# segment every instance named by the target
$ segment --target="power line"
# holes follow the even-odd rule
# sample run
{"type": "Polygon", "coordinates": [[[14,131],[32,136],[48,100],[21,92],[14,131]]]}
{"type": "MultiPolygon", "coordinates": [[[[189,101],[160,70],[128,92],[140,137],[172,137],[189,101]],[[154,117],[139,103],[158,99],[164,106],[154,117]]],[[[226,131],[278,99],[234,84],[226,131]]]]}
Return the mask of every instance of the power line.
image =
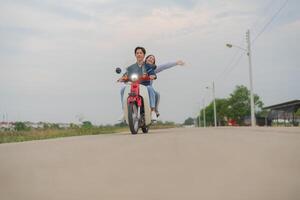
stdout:
{"type": "MultiPolygon", "coordinates": [[[[231,73],[236,67],[240,63],[241,59],[245,54],[244,52],[240,54],[240,55],[237,60],[236,58],[238,54],[239,52],[240,51],[236,51],[236,52],[230,61],[226,66],[224,70],[219,75],[216,79],[216,81],[220,81],[219,80],[223,75],[225,76],[231,73]]],[[[261,30],[252,41],[251,43],[254,44],[254,43],[262,34],[267,28],[274,20],[287,4],[289,0],[286,0],[280,7],[266,24],[265,24],[261,30]]],[[[275,0],[270,0],[264,10],[269,9],[275,0]]],[[[258,20],[256,20],[256,21],[252,26],[253,29],[257,26],[258,22],[258,20]]]]}
{"type": "MultiPolygon", "coordinates": [[[[226,66],[224,70],[219,75],[216,80],[217,82],[224,74],[226,75],[230,74],[236,67],[239,63],[244,54],[245,53],[240,54],[240,55],[236,61],[237,62],[233,62],[235,61],[237,54],[238,56],[239,51],[237,50],[233,57],[230,61],[226,66]]],[[[274,20],[277,16],[282,10],[285,7],[289,0],[286,0],[281,6],[275,13],[271,18],[264,26],[261,30],[252,41],[251,43],[254,44],[254,43],[261,35],[266,29],[274,20]]],[[[265,7],[270,8],[271,4],[276,0],[271,0],[267,5],[267,6],[265,7]]],[[[257,26],[258,22],[258,20],[253,24],[252,28],[254,28],[257,26]]]]}
{"type": "Polygon", "coordinates": [[[239,52],[238,49],[232,58],[228,63],[222,72],[217,76],[216,81],[218,81],[222,76],[223,75],[225,74],[228,69],[233,63],[237,56],[239,52]]]}
{"type": "Polygon", "coordinates": [[[246,53],[242,52],[234,64],[232,65],[227,74],[228,75],[237,67],[235,66],[239,66],[238,65],[241,60],[241,59],[245,54],[246,53]]]}
{"type": "MultiPolygon", "coordinates": [[[[262,12],[266,15],[268,15],[268,13],[271,7],[272,7],[272,3],[273,5],[275,1],[278,1],[276,0],[272,0],[268,1],[268,3],[263,7],[262,12]]],[[[265,17],[258,17],[257,19],[250,28],[250,30],[255,30],[258,25],[258,22],[261,20],[267,18],[265,17]]]]}
{"type": "MultiPolygon", "coordinates": [[[[217,76],[216,81],[220,81],[219,80],[225,73],[225,76],[229,74],[236,66],[240,61],[242,57],[242,55],[239,56],[236,62],[233,61],[235,61],[237,57],[240,52],[239,50],[236,50],[236,52],[232,58],[228,63],[222,72],[217,76]]],[[[263,11],[265,13],[267,13],[269,10],[271,6],[276,0],[271,0],[264,6],[263,11]]],[[[258,23],[261,18],[258,18],[253,24],[250,29],[255,29],[257,27],[258,23]]],[[[243,38],[239,46],[243,46],[241,44],[243,40],[243,38]]]]}
{"type": "Polygon", "coordinates": [[[277,11],[265,25],[261,30],[252,41],[251,43],[254,44],[254,43],[261,35],[266,29],[274,20],[277,16],[283,9],[287,4],[289,0],[286,0],[277,11]]]}
{"type": "MultiPolygon", "coordinates": [[[[237,49],[234,55],[230,60],[222,72],[219,74],[215,80],[215,81],[219,81],[222,76],[227,74],[226,72],[232,68],[232,65],[236,63],[235,61],[237,57],[239,60],[240,58],[238,58],[239,52],[240,54],[240,50],[238,49],[237,49]]],[[[241,44],[243,40],[243,38],[240,43],[241,44]]],[[[238,45],[241,46],[243,45],[238,45]]]]}

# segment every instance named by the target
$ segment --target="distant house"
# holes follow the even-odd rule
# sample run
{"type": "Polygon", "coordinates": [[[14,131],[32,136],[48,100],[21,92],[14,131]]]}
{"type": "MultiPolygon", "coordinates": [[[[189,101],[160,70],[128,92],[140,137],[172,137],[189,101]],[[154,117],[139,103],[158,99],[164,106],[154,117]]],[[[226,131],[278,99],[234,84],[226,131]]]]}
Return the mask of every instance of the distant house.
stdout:
{"type": "Polygon", "coordinates": [[[37,122],[31,122],[27,121],[29,122],[24,122],[26,126],[27,127],[36,129],[40,128],[44,128],[44,123],[40,122],[36,123],[37,122]]]}
{"type": "Polygon", "coordinates": [[[193,125],[183,125],[184,128],[194,128],[195,127],[194,123],[193,125]]]}
{"type": "Polygon", "coordinates": [[[71,125],[67,123],[58,123],[58,127],[61,128],[70,128],[71,125]]]}
{"type": "Polygon", "coordinates": [[[15,127],[13,122],[0,122],[0,130],[13,130],[14,128],[15,127]]]}

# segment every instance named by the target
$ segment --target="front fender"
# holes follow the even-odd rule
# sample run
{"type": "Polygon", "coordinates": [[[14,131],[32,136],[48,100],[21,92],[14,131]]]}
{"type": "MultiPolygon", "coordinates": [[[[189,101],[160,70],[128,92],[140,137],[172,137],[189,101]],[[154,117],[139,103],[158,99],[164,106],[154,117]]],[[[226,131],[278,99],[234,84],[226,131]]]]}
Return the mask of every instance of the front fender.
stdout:
{"type": "MultiPolygon", "coordinates": [[[[145,121],[146,125],[150,125],[151,123],[151,112],[149,96],[147,87],[143,85],[138,86],[140,87],[139,92],[140,92],[140,96],[143,98],[145,115],[145,121]]],[[[125,88],[123,102],[123,110],[126,123],[128,124],[128,106],[127,104],[130,91],[131,87],[131,85],[127,85],[125,88]]]]}

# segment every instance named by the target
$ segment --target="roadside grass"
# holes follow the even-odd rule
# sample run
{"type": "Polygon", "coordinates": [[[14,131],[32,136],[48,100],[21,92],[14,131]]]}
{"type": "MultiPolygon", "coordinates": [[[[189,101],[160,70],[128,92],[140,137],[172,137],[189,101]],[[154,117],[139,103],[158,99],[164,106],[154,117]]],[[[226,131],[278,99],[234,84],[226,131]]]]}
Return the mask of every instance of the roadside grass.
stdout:
{"type": "Polygon", "coordinates": [[[124,131],[128,130],[124,127],[103,127],[97,128],[99,127],[94,127],[92,128],[86,128],[64,129],[46,129],[44,130],[40,129],[36,129],[28,131],[12,131],[0,132],[0,144],[3,143],[18,142],[34,140],[48,139],[52,138],[65,137],[73,136],[92,135],[104,134],[115,133],[124,131]]]}
{"type": "MultiPolygon", "coordinates": [[[[22,142],[24,141],[39,140],[55,138],[75,136],[92,135],[107,134],[118,133],[122,132],[129,131],[129,128],[126,126],[100,126],[102,127],[80,128],[58,129],[34,129],[27,131],[8,131],[0,132],[0,144],[3,143],[22,142]]],[[[155,125],[155,124],[150,128],[153,129],[161,129],[172,128],[177,127],[174,125],[160,125],[162,124],[155,125]]]]}

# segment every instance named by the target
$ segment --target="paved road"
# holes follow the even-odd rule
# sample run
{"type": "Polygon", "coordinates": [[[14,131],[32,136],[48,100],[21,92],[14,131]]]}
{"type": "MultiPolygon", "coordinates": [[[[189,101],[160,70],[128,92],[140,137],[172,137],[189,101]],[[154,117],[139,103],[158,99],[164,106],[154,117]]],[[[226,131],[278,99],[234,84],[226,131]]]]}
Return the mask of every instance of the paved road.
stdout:
{"type": "Polygon", "coordinates": [[[300,128],[218,128],[194,129],[176,129],[152,131],[148,134],[134,136],[127,134],[118,134],[76,137],[0,145],[0,200],[6,200],[112,200],[164,200],[168,199],[177,200],[189,199],[221,200],[300,200],[300,128]]]}

